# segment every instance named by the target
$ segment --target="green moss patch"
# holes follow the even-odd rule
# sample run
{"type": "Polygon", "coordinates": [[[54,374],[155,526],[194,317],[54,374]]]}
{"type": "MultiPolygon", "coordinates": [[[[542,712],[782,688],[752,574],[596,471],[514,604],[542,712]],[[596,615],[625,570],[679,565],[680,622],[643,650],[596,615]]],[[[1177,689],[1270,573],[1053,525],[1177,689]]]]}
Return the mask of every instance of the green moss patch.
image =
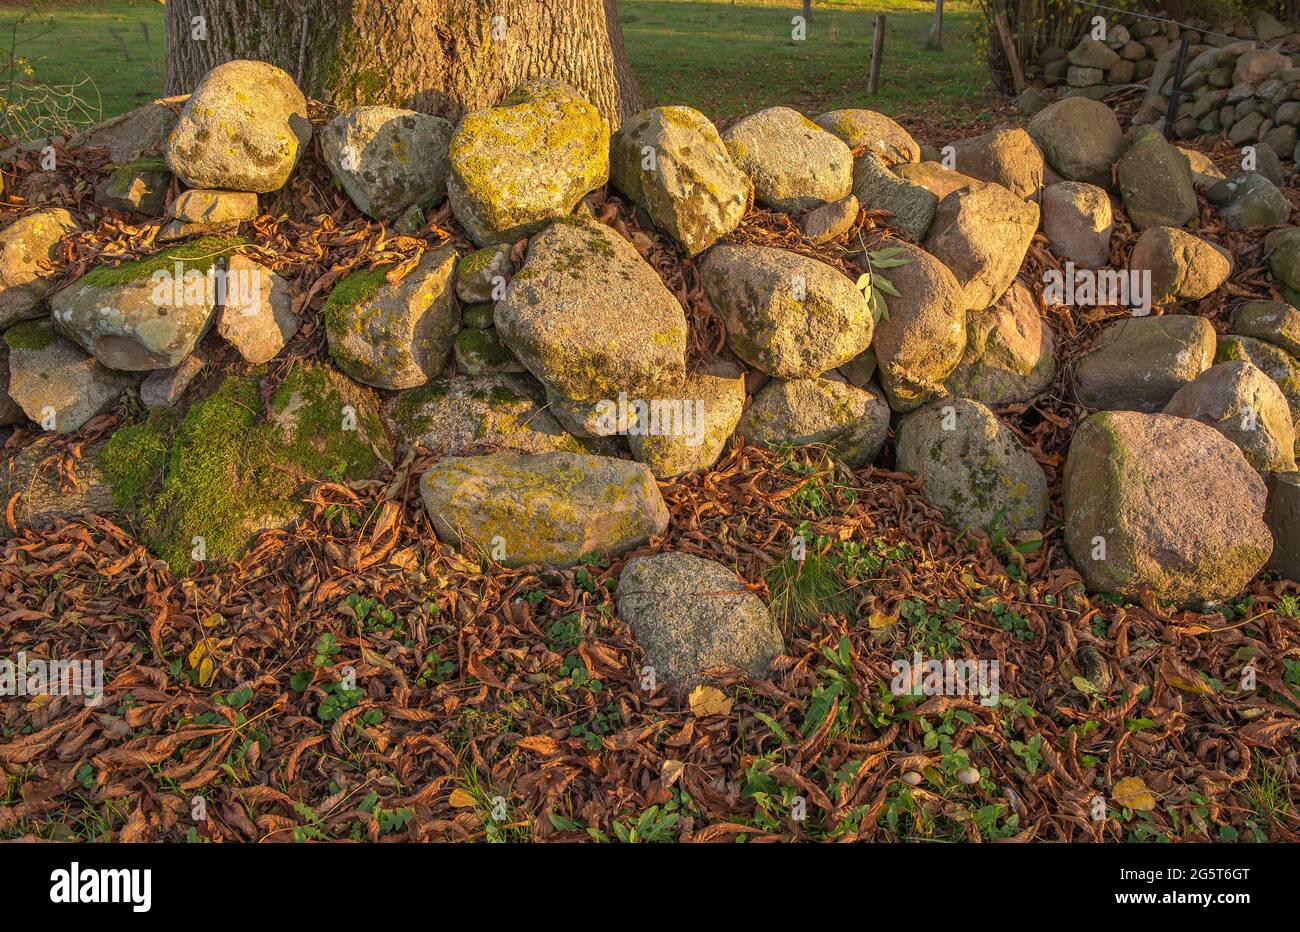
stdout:
{"type": "Polygon", "coordinates": [[[47,320],[21,322],[4,332],[4,340],[11,350],[25,350],[36,351],[46,348],[59,338],[47,320]]]}
{"type": "Polygon", "coordinates": [[[182,266],[183,274],[193,270],[205,273],[219,260],[227,256],[237,248],[247,243],[246,238],[235,236],[220,237],[214,236],[194,240],[171,247],[144,259],[125,262],[115,267],[102,267],[94,269],[82,276],[76,284],[100,288],[114,287],[150,277],[154,272],[162,270],[173,272],[178,263],[182,266]]]}
{"type": "Polygon", "coordinates": [[[302,509],[298,493],[305,484],[320,480],[348,481],[373,476],[381,462],[370,444],[389,449],[379,416],[375,396],[327,367],[304,365],[293,370],[271,397],[269,416],[265,417],[257,378],[228,377],[212,395],[195,403],[178,423],[175,415],[155,413],[145,422],[119,430],[106,445],[103,460],[106,478],[113,484],[115,503],[135,506],[145,543],[179,573],[189,566],[195,537],[203,538],[207,559],[236,559],[257,531],[289,522],[302,509]],[[345,428],[345,406],[355,413],[355,429],[345,428]]]}

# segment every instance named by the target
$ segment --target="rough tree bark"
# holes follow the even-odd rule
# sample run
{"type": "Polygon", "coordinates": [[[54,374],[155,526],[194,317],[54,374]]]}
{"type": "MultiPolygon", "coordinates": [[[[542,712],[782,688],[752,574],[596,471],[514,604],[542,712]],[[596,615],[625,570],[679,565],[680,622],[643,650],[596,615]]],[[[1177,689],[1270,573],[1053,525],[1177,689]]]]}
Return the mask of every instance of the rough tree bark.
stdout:
{"type": "Polygon", "coordinates": [[[251,58],[272,62],[292,75],[306,94],[341,109],[360,104],[402,106],[456,120],[464,111],[492,105],[522,81],[543,76],[564,80],[583,92],[616,127],[642,105],[627,61],[615,0],[169,0],[167,7],[167,93],[188,93],[207,70],[233,58],[251,58]]]}

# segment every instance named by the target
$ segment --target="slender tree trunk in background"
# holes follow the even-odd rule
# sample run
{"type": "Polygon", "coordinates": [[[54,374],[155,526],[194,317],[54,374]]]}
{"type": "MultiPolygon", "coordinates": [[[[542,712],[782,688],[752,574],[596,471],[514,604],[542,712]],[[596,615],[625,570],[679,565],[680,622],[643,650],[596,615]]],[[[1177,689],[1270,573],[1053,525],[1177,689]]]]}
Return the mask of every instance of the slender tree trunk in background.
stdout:
{"type": "Polygon", "coordinates": [[[615,0],[238,0],[167,0],[167,94],[189,93],[204,73],[222,62],[240,58],[265,60],[288,71],[307,95],[342,109],[361,104],[401,106],[454,119],[466,111],[492,105],[517,85],[533,77],[550,77],[571,83],[605,114],[615,128],[642,105],[627,61],[615,0]]]}
{"type": "Polygon", "coordinates": [[[812,6],[812,0],[803,0],[803,15],[806,22],[811,22],[812,6]]]}
{"type": "Polygon", "coordinates": [[[944,0],[936,0],[934,18],[928,37],[926,44],[928,48],[935,50],[942,50],[942,25],[944,0]]]}

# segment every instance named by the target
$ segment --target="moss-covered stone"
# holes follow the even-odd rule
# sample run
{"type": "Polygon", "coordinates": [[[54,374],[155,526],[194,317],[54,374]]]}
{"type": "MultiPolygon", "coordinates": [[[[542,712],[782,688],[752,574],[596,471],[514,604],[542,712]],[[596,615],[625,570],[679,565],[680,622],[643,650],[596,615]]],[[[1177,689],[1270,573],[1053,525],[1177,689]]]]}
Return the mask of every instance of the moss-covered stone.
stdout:
{"type": "Polygon", "coordinates": [[[157,271],[165,271],[172,275],[179,264],[183,274],[192,271],[206,273],[218,262],[249,241],[239,236],[215,236],[201,238],[167,248],[144,259],[127,261],[114,266],[102,266],[91,270],[77,280],[77,285],[99,288],[109,288],[149,278],[157,271]]]}
{"type": "Polygon", "coordinates": [[[46,348],[59,338],[48,321],[29,321],[18,324],[4,332],[4,342],[12,349],[38,350],[46,348]]]}
{"type": "Polygon", "coordinates": [[[268,412],[263,407],[257,378],[228,377],[212,395],[193,404],[182,419],[159,411],[143,423],[117,431],[105,451],[104,466],[116,498],[123,506],[135,505],[135,516],[150,548],[179,572],[189,565],[196,538],[202,538],[207,559],[236,559],[256,532],[288,523],[301,511],[300,488],[317,480],[349,481],[374,476],[381,462],[376,450],[388,457],[391,452],[374,395],[328,368],[303,363],[294,368],[271,395],[268,412]]]}

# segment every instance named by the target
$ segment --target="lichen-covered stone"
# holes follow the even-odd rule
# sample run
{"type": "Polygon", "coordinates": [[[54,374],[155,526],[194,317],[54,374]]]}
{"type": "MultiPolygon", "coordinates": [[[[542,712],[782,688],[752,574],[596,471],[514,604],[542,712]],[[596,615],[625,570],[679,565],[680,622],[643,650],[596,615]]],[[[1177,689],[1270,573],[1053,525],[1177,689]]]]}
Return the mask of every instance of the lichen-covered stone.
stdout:
{"type": "Polygon", "coordinates": [[[1151,272],[1151,302],[1155,304],[1199,299],[1214,292],[1231,275],[1232,261],[1226,250],[1184,230],[1170,227],[1159,226],[1149,228],[1140,235],[1130,257],[1129,269],[1151,272]]]}
{"type": "Polygon", "coordinates": [[[8,397],[19,406],[29,419],[47,430],[63,433],[76,431],[91,418],[112,406],[132,380],[99,364],[73,343],[60,337],[47,321],[27,321],[7,330],[4,335],[9,357],[8,397]]]}
{"type": "Polygon", "coordinates": [[[1300,291],[1300,227],[1284,227],[1265,236],[1263,251],[1271,273],[1276,280],[1294,291],[1300,291]]]}
{"type": "Polygon", "coordinates": [[[800,221],[800,228],[805,237],[814,244],[819,245],[832,241],[849,230],[857,219],[860,207],[857,197],[851,194],[842,199],[814,209],[803,216],[800,221]]]}
{"type": "Polygon", "coordinates": [[[274,358],[299,329],[300,322],[292,310],[292,299],[288,283],[273,271],[240,254],[234,254],[226,261],[226,295],[217,317],[217,330],[221,337],[234,346],[248,363],[256,364],[264,363],[274,358]]]}
{"type": "Polygon", "coordinates": [[[641,545],[668,529],[669,514],[650,470],[645,465],[607,457],[561,452],[536,455],[502,452],[482,456],[442,458],[421,476],[420,492],[439,539],[453,546],[474,551],[509,567],[536,563],[568,566],[588,555],[614,555],[641,545]]]}
{"type": "Polygon", "coordinates": [[[630,625],[634,636],[645,652],[645,664],[654,669],[656,681],[681,694],[704,681],[706,671],[719,667],[734,667],[757,679],[764,677],[772,660],[785,649],[780,631],[760,598],[741,583],[733,571],[718,563],[687,553],[666,552],[635,558],[624,566],[615,595],[619,616],[630,625]]]}
{"type": "Polygon", "coordinates": [[[1122,319],[1108,324],[1101,332],[1092,348],[1076,362],[1075,393],[1079,402],[1090,409],[1143,411],[1150,413],[1160,411],[1180,388],[1189,383],[1212,365],[1215,357],[1215,332],[1206,319],[1192,315],[1165,315],[1122,319]]]}
{"type": "MultiPolygon", "coordinates": [[[[510,258],[511,250],[510,245],[502,245],[481,249],[462,257],[458,262],[456,276],[456,294],[461,301],[471,305],[495,301],[504,295],[504,290],[515,270],[510,258]]],[[[489,314],[487,326],[491,326],[489,314]]]]}
{"type": "Polygon", "coordinates": [[[926,187],[894,173],[881,158],[872,153],[866,153],[855,160],[853,172],[853,193],[862,206],[869,210],[886,210],[894,215],[891,224],[915,240],[922,240],[930,228],[940,199],[926,187]]]}
{"type": "Polygon", "coordinates": [[[1273,553],[1266,568],[1296,582],[1300,582],[1300,472],[1274,474],[1268,478],[1268,500],[1265,518],[1274,542],[1273,553]]]}
{"type": "Polygon", "coordinates": [[[177,122],[177,116],[168,105],[156,100],[122,114],[112,117],[74,135],[69,144],[69,148],[96,147],[107,148],[110,161],[116,165],[124,165],[160,148],[177,122]]]}
{"type": "Polygon", "coordinates": [[[188,356],[174,368],[154,370],[140,382],[139,393],[141,402],[148,410],[168,409],[174,407],[180,400],[189,384],[198,376],[208,361],[202,350],[196,349],[194,353],[188,356]]]}
{"type": "Polygon", "coordinates": [[[570,218],[554,224],[530,240],[526,261],[496,306],[494,315],[498,335],[533,375],[558,394],[577,401],[616,399],[621,391],[635,397],[651,397],[660,386],[677,387],[685,376],[686,318],[681,306],[656,273],[617,232],[592,220],[570,218]]]}
{"type": "Polygon", "coordinates": [[[1138,138],[1117,162],[1116,175],[1125,210],[1137,231],[1151,227],[1181,227],[1197,217],[1199,212],[1190,166],[1186,158],[1157,132],[1150,130],[1138,138]]]}
{"type": "Polygon", "coordinates": [[[453,213],[478,246],[514,242],[571,213],[585,194],[605,184],[609,176],[609,126],[598,110],[567,85],[547,79],[534,79],[515,89],[497,107],[468,113],[458,124],[450,142],[448,191],[453,213]]]}
{"type": "Polygon", "coordinates": [[[1265,341],[1283,349],[1292,356],[1300,356],[1300,310],[1283,302],[1255,300],[1245,302],[1234,310],[1232,325],[1232,333],[1265,341]]]}
{"type": "Polygon", "coordinates": [[[1248,361],[1229,361],[1212,366],[1178,391],[1165,407],[1163,413],[1193,419],[1213,427],[1239,447],[1252,467],[1263,475],[1276,471],[1295,470],[1295,434],[1287,400],[1276,383],[1261,370],[1248,361]]]}
{"type": "Polygon", "coordinates": [[[1049,238],[1051,251],[1062,259],[1094,269],[1105,267],[1109,258],[1111,233],[1113,229],[1113,215],[1109,196],[1099,187],[1083,182],[1065,181],[1050,185],[1044,189],[1041,203],[1043,232],[1049,238]]]}
{"type": "Polygon", "coordinates": [[[426,254],[412,270],[398,282],[388,283],[386,268],[355,272],[335,285],[325,306],[323,314],[331,356],[340,369],[356,380],[381,388],[398,389],[417,387],[442,371],[450,356],[453,338],[459,326],[459,316],[451,282],[458,255],[453,247],[443,247],[426,254]]]}
{"type": "Polygon", "coordinates": [[[796,111],[785,107],[772,107],[742,118],[724,131],[721,137],[735,165],[752,180],[756,202],[765,206],[789,213],[806,211],[843,198],[852,190],[853,156],[845,143],[796,111]]]}
{"type": "Polygon", "coordinates": [[[581,439],[596,439],[628,434],[638,422],[638,405],[632,402],[645,399],[626,399],[626,404],[619,404],[619,399],[605,399],[595,402],[576,401],[565,398],[547,387],[546,392],[547,411],[553,415],[568,432],[581,439]]]}
{"type": "Polygon", "coordinates": [[[1027,130],[1043,154],[1048,165],[1065,180],[1083,181],[1107,188],[1111,188],[1111,168],[1124,152],[1126,141],[1115,114],[1103,103],[1082,97],[1068,97],[1057,101],[1038,112],[1028,123],[1027,130]]]}
{"type": "Polygon", "coordinates": [[[0,232],[0,330],[18,322],[42,316],[44,312],[42,302],[49,290],[49,282],[54,273],[48,267],[57,259],[59,243],[63,236],[77,229],[77,224],[68,211],[62,208],[45,208],[21,215],[0,232]]]}
{"type": "Polygon", "coordinates": [[[438,116],[383,106],[362,106],[340,113],[321,130],[322,151],[326,165],[361,212],[377,219],[393,218],[412,205],[435,207],[445,199],[448,173],[448,151],[453,128],[450,122],[438,116]]]}
{"type": "Polygon", "coordinates": [[[1054,338],[1051,328],[1040,316],[1033,294],[1017,280],[994,305],[981,311],[970,311],[966,317],[967,344],[962,360],[944,384],[950,394],[971,399],[992,407],[1031,401],[1051,383],[1056,371],[1054,338]]]}
{"type": "Polygon", "coordinates": [[[258,195],[252,192],[215,190],[189,189],[181,192],[169,208],[169,216],[184,225],[201,224],[217,227],[233,226],[245,221],[254,220],[258,215],[258,195]]]}
{"type": "Polygon", "coordinates": [[[874,323],[868,303],[853,281],[829,265],[786,250],[753,245],[725,243],[712,248],[700,266],[701,281],[712,305],[726,323],[729,346],[741,360],[779,378],[811,378],[851,360],[871,344],[874,323]]]}
{"type": "MultiPolygon", "coordinates": [[[[1290,407],[1293,424],[1300,423],[1300,362],[1280,347],[1249,337],[1231,334],[1218,336],[1215,362],[1240,361],[1249,362],[1261,370],[1279,386],[1290,407]]],[[[1300,440],[1298,440],[1297,453],[1300,456],[1300,440]]]]}
{"type": "Polygon", "coordinates": [[[1291,205],[1286,196],[1270,181],[1258,172],[1239,171],[1212,186],[1206,192],[1206,199],[1217,208],[1230,229],[1238,230],[1252,227],[1284,224],[1290,219],[1291,205]]]}
{"type": "Polygon", "coordinates": [[[743,411],[746,395],[743,377],[738,367],[726,362],[717,362],[688,376],[679,392],[672,398],[649,399],[644,424],[639,416],[627,434],[633,458],[649,467],[656,477],[662,479],[714,466],[735,429],[743,411]]]}
{"type": "Polygon", "coordinates": [[[921,477],[923,497],[943,512],[947,522],[957,529],[987,529],[995,526],[1006,532],[1041,529],[1045,519],[1048,500],[1047,481],[1042,469],[1008,429],[983,405],[969,399],[955,398],[934,402],[904,417],[898,425],[896,443],[897,469],[921,477]]]}
{"type": "Polygon", "coordinates": [[[615,186],[649,214],[655,225],[681,244],[689,256],[697,254],[737,227],[753,198],[753,187],[747,175],[736,166],[712,123],[698,111],[684,105],[649,109],[633,116],[613,137],[611,149],[611,177],[615,186]]]}
{"type": "Polygon", "coordinates": [[[171,173],[162,159],[154,158],[130,163],[116,167],[107,179],[96,189],[95,202],[101,206],[117,211],[131,211],[148,216],[160,216],[164,211],[167,191],[171,178],[171,173]]]}
{"type": "Polygon", "coordinates": [[[911,411],[930,398],[945,394],[944,382],[961,361],[966,345],[966,308],[960,285],[946,266],[928,252],[909,244],[891,243],[901,250],[897,258],[905,261],[902,265],[883,272],[900,295],[888,297],[889,313],[877,323],[873,345],[883,388],[894,411],[911,411]]]}
{"type": "Polygon", "coordinates": [[[501,450],[531,453],[560,451],[585,452],[584,444],[563,429],[546,407],[542,388],[529,377],[515,374],[494,374],[433,380],[420,387],[399,395],[388,409],[387,416],[393,434],[400,444],[418,445],[441,455],[463,456],[501,450]]]}
{"type": "Polygon", "coordinates": [[[1266,494],[1264,483],[1232,442],[1208,425],[1168,415],[1106,410],[1093,415],[1078,425],[1069,449],[1063,478],[1065,539],[1071,557],[1090,591],[1112,593],[1136,598],[1144,592],[1179,605],[1234,597],[1268,561],[1273,545],[1264,517],[1266,494]]]}
{"type": "Polygon", "coordinates": [[[950,269],[961,287],[966,310],[989,307],[1003,295],[1019,271],[1039,222],[1039,208],[1035,203],[1022,200],[997,183],[981,182],[952,193],[940,203],[925,243],[925,249],[950,269]]]}
{"type": "Polygon", "coordinates": [[[1045,163],[1041,151],[1027,132],[1020,127],[998,129],[951,143],[955,154],[955,168],[962,173],[982,181],[998,183],[1020,198],[1036,195],[1043,185],[1045,163]]]}
{"type": "Polygon", "coordinates": [[[823,445],[854,469],[869,464],[879,452],[886,438],[889,422],[889,407],[877,391],[852,386],[836,377],[786,380],[774,378],[759,391],[737,425],[736,432],[751,444],[764,447],[823,445]]]}
{"type": "Polygon", "coordinates": [[[888,116],[866,109],[845,109],[825,113],[815,118],[814,122],[846,143],[851,150],[863,147],[880,158],[891,168],[902,164],[919,162],[921,158],[920,147],[910,133],[888,116]]]}
{"type": "Polygon", "coordinates": [[[173,368],[194,350],[214,319],[223,266],[240,241],[214,238],[197,240],[169,248],[144,259],[125,262],[115,267],[97,267],[49,297],[55,327],[108,367],[120,371],[144,371],[173,368]]]}
{"type": "Polygon", "coordinates": [[[189,187],[269,193],[283,188],[312,136],[304,96],[287,72],[263,61],[233,60],[214,67],[200,81],[182,109],[180,117],[168,137],[164,153],[169,167],[189,187]]]}

